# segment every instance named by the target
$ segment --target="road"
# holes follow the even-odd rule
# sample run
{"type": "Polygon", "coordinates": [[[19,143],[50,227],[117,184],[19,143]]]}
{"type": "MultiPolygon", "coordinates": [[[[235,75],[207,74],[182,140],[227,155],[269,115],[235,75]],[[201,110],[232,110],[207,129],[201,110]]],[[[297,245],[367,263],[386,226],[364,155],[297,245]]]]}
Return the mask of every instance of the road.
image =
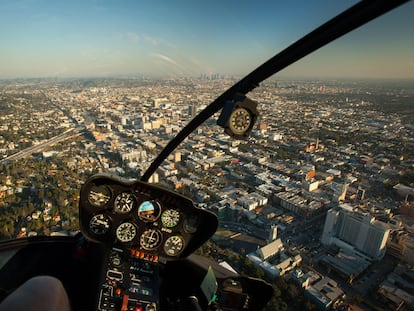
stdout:
{"type": "Polygon", "coordinates": [[[3,164],[21,159],[36,152],[39,152],[49,146],[55,144],[59,142],[67,139],[72,136],[77,135],[82,131],[84,130],[84,126],[78,126],[80,127],[73,128],[66,131],[56,136],[36,145],[34,145],[18,152],[10,156],[5,158],[0,161],[0,165],[3,164]]]}

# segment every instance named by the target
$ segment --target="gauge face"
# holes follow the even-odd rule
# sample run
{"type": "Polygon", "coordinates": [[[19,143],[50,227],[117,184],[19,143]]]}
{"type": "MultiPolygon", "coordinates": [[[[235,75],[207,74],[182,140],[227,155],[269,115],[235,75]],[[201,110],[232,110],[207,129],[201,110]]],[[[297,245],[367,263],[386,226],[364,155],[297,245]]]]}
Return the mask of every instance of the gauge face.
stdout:
{"type": "Polygon", "coordinates": [[[94,216],[90,219],[89,225],[89,229],[93,234],[100,235],[106,234],[109,231],[111,222],[110,221],[110,220],[106,215],[102,214],[98,214],[94,216]]]}
{"type": "Polygon", "coordinates": [[[180,219],[180,214],[178,210],[174,209],[169,209],[165,211],[164,211],[161,216],[161,221],[164,227],[166,227],[170,228],[174,227],[179,223],[180,219]]]}
{"type": "Polygon", "coordinates": [[[171,236],[165,241],[164,246],[164,250],[167,255],[172,256],[176,256],[183,250],[184,246],[184,240],[181,236],[175,235],[173,236],[171,236]]]}
{"type": "Polygon", "coordinates": [[[252,120],[251,116],[248,110],[244,108],[238,107],[231,113],[229,122],[229,126],[230,130],[234,132],[236,134],[241,135],[245,133],[249,128],[251,124],[252,120]]]}
{"type": "Polygon", "coordinates": [[[118,195],[115,199],[114,206],[114,210],[119,213],[123,213],[124,214],[129,212],[133,209],[135,202],[134,198],[132,194],[128,192],[123,192],[118,195]]]}
{"type": "Polygon", "coordinates": [[[128,242],[132,241],[135,237],[137,232],[135,225],[129,222],[126,222],[119,225],[116,231],[116,236],[120,242],[128,242]]]}
{"type": "Polygon", "coordinates": [[[102,185],[100,186],[96,185],[92,186],[89,192],[88,199],[90,203],[91,204],[95,206],[100,207],[105,206],[109,201],[111,197],[110,195],[110,191],[107,187],[102,185]]]}
{"type": "Polygon", "coordinates": [[[149,230],[144,231],[140,238],[140,243],[141,247],[147,250],[150,250],[155,248],[160,244],[161,240],[161,234],[162,233],[157,230],[153,229],[149,229],[149,230]]]}
{"type": "Polygon", "coordinates": [[[159,203],[155,201],[145,201],[139,206],[138,211],[138,217],[144,221],[155,221],[159,216],[161,211],[161,207],[159,203]]]}

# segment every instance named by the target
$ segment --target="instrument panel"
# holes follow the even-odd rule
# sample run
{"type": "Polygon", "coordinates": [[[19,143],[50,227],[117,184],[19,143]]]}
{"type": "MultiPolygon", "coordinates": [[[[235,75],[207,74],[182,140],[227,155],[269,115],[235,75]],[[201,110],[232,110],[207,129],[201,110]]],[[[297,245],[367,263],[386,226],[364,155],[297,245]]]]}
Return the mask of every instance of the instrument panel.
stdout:
{"type": "Polygon", "coordinates": [[[110,245],[122,245],[153,256],[157,256],[166,260],[172,260],[188,256],[190,254],[210,238],[217,228],[217,216],[207,211],[196,207],[192,201],[183,196],[163,188],[141,181],[125,179],[114,175],[101,174],[93,176],[86,181],[81,190],[79,209],[81,230],[86,237],[92,240],[110,245]]]}

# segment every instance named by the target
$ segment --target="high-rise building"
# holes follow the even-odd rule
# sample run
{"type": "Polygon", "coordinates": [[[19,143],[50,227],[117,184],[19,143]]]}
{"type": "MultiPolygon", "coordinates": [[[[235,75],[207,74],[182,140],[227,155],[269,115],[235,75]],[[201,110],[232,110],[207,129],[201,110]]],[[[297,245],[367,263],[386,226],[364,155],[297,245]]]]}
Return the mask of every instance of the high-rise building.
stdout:
{"type": "Polygon", "coordinates": [[[375,217],[354,210],[346,205],[342,205],[342,208],[334,208],[328,211],[321,239],[321,242],[326,245],[335,245],[341,248],[353,248],[371,258],[377,260],[381,259],[385,254],[387,241],[389,236],[390,230],[388,225],[375,219],[375,217]]]}
{"type": "Polygon", "coordinates": [[[195,116],[197,111],[196,106],[195,104],[192,104],[188,106],[188,114],[192,117],[194,117],[195,116]]]}

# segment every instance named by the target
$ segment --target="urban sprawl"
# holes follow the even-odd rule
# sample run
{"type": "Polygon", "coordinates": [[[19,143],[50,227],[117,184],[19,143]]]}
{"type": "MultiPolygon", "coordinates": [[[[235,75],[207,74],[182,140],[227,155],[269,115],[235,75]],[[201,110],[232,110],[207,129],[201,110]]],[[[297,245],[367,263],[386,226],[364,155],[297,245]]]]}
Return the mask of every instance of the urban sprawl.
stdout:
{"type": "MultiPolygon", "coordinates": [[[[282,278],[311,301],[314,307],[321,310],[347,308],[357,305],[379,310],[404,308],[414,309],[414,87],[375,81],[290,81],[270,79],[247,96],[258,102],[259,116],[250,137],[244,140],[235,140],[225,134],[222,128],[216,125],[218,114],[203,124],[178,147],[151,177],[150,181],[188,196],[201,207],[214,212],[220,220],[219,230],[209,243],[220,251],[210,255],[221,261],[226,261],[225,253],[239,254],[248,258],[267,280],[282,278]]],[[[78,198],[81,185],[91,174],[107,172],[130,178],[139,178],[167,143],[199,112],[237,80],[216,74],[209,75],[204,74],[197,78],[151,79],[147,78],[123,79],[28,79],[0,81],[0,239],[41,235],[70,235],[78,232],[78,198]]]]}

